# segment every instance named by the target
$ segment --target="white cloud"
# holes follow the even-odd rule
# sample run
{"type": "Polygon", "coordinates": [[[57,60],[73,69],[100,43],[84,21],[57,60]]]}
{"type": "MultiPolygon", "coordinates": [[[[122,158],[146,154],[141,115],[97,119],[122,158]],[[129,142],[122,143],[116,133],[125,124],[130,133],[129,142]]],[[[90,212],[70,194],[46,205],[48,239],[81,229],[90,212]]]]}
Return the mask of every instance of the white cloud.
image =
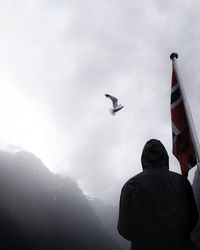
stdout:
{"type": "MultiPolygon", "coordinates": [[[[98,196],[105,200],[116,200],[124,181],[141,170],[140,159],[141,150],[146,140],[155,137],[163,141],[170,155],[172,169],[178,172],[178,164],[171,154],[171,134],[169,106],[171,71],[170,53],[175,50],[179,53],[180,69],[197,128],[198,135],[200,130],[198,111],[199,99],[199,93],[198,89],[200,76],[199,70],[199,24],[200,18],[198,12],[200,6],[197,1],[175,1],[161,2],[156,0],[146,1],[129,1],[123,2],[118,0],[86,1],[77,0],[69,1],[21,1],[0,1],[1,10],[0,21],[0,49],[1,83],[7,84],[26,100],[27,107],[31,106],[34,110],[34,117],[37,121],[41,119],[45,120],[41,131],[45,131],[45,146],[38,145],[38,153],[53,171],[71,175],[79,181],[80,186],[93,196],[98,196]],[[116,95],[125,107],[116,117],[109,116],[108,110],[111,105],[105,97],[104,92],[116,95]]],[[[17,130],[14,123],[9,125],[8,131],[4,125],[4,138],[8,135],[10,141],[15,138],[9,131],[18,132],[19,142],[24,137],[25,129],[17,130]]],[[[1,112],[1,118],[6,120],[5,110],[2,105],[1,112]]],[[[22,111],[20,119],[26,121],[27,117],[22,111]]],[[[30,139],[29,145],[37,144],[34,139],[30,139]]],[[[12,94],[6,93],[5,98],[11,98],[12,94]]],[[[0,131],[3,129],[1,122],[0,131]]]]}

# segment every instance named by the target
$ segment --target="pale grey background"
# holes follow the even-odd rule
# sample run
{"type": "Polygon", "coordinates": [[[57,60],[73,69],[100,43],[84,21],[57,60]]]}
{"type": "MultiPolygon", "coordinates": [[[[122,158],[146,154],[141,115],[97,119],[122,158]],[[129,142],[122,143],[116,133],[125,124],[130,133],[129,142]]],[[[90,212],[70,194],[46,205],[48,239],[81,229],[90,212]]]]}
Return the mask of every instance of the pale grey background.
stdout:
{"type": "MultiPolygon", "coordinates": [[[[165,144],[170,156],[170,169],[179,173],[179,164],[171,153],[171,127],[169,103],[170,99],[171,63],[169,56],[171,52],[175,51],[179,53],[179,67],[193,115],[198,135],[200,131],[199,103],[200,55],[200,3],[196,0],[185,1],[135,0],[68,0],[64,1],[40,0],[0,0],[0,144],[2,149],[17,150],[18,148],[31,151],[40,158],[53,172],[71,176],[76,180],[87,196],[100,198],[105,202],[117,204],[121,187],[126,180],[141,171],[140,156],[144,143],[151,138],[158,138],[165,144]],[[125,107],[114,117],[109,114],[111,103],[103,94],[108,93],[116,96],[125,107]]],[[[191,181],[195,168],[190,175],[191,181]]]]}

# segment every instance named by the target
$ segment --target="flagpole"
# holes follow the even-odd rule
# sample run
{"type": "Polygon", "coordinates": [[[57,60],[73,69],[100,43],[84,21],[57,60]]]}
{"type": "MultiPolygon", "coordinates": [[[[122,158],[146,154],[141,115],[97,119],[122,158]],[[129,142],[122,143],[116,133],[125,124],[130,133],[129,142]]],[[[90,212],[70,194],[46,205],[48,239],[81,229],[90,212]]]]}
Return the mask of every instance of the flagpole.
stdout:
{"type": "Polygon", "coordinates": [[[185,92],[181,78],[180,78],[178,69],[176,61],[178,57],[178,55],[177,53],[173,53],[170,55],[170,59],[171,59],[175,69],[176,73],[176,77],[178,81],[180,89],[182,94],[183,102],[185,108],[187,120],[188,120],[189,128],[191,136],[192,141],[194,146],[194,149],[196,154],[197,166],[200,167],[200,146],[198,138],[195,127],[191,112],[189,104],[187,101],[186,97],[185,92]]]}

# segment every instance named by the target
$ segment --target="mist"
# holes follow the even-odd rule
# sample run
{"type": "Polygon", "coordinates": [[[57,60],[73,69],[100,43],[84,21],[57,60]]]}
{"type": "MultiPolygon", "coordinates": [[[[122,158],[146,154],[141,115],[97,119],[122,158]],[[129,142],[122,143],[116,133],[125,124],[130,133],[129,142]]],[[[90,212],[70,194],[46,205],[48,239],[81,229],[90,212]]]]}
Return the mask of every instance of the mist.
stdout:
{"type": "MultiPolygon", "coordinates": [[[[162,2],[155,0],[146,1],[92,0],[60,0],[56,2],[49,0],[36,0],[4,1],[0,0],[0,65],[1,69],[0,80],[0,150],[13,153],[24,151],[30,152],[40,159],[52,174],[72,179],[86,198],[100,201],[109,206],[117,207],[122,186],[131,177],[142,171],[140,159],[142,150],[146,141],[152,138],[156,138],[162,141],[168,151],[170,160],[170,170],[180,173],[180,167],[178,162],[172,154],[172,143],[170,111],[171,63],[169,56],[173,50],[179,54],[178,64],[192,113],[198,137],[200,133],[199,98],[200,61],[199,56],[200,46],[198,41],[200,36],[199,23],[200,4],[197,0],[187,1],[172,1],[162,2]],[[117,97],[124,108],[113,117],[108,113],[112,103],[104,97],[105,92],[117,97]]],[[[192,183],[196,168],[190,171],[189,179],[192,183]]]]}
{"type": "Polygon", "coordinates": [[[74,181],[66,177],[64,178],[49,171],[39,158],[28,152],[23,151],[13,154],[4,151],[0,151],[0,192],[1,196],[0,211],[0,230],[1,234],[0,239],[0,246],[4,249],[29,249],[33,250],[46,249],[52,250],[57,249],[64,250],[62,249],[74,250],[85,249],[90,250],[94,249],[98,250],[102,249],[109,250],[113,249],[120,250],[127,249],[128,243],[120,237],[117,233],[116,225],[117,221],[117,209],[113,206],[108,207],[96,199],[88,199],[74,181]],[[103,210],[107,213],[102,214],[103,210]]]}
{"type": "Polygon", "coordinates": [[[52,172],[71,177],[76,180],[87,195],[99,198],[108,203],[118,203],[120,189],[125,181],[141,171],[140,155],[144,144],[149,138],[159,138],[167,148],[170,158],[170,170],[180,172],[179,164],[171,153],[171,126],[169,106],[171,73],[171,64],[169,56],[172,51],[177,51],[179,55],[178,62],[198,134],[200,129],[198,111],[199,94],[198,87],[199,74],[198,70],[199,66],[198,52],[199,48],[198,38],[200,34],[198,27],[199,19],[198,11],[199,5],[196,1],[192,1],[160,3],[159,1],[138,1],[122,3],[118,1],[92,1],[88,0],[84,2],[78,1],[21,1],[0,1],[1,23],[0,32],[1,36],[0,47],[1,56],[0,60],[1,70],[0,112],[1,116],[0,133],[2,149],[15,147],[32,152],[39,157],[52,172]],[[103,94],[108,93],[118,97],[120,102],[126,107],[114,117],[110,116],[108,111],[111,105],[103,94]]]}

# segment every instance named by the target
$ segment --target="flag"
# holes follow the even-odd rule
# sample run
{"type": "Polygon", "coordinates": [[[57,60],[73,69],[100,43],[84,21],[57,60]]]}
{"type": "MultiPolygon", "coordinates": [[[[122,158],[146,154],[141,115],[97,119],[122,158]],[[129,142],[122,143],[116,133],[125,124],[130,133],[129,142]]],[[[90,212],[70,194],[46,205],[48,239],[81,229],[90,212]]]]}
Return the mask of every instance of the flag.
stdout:
{"type": "Polygon", "coordinates": [[[177,73],[173,64],[172,74],[171,91],[171,114],[172,126],[173,148],[173,153],[180,163],[182,175],[186,176],[187,178],[188,174],[188,171],[197,164],[195,152],[194,147],[191,136],[190,131],[183,100],[181,91],[180,86],[178,80],[177,73]]]}

